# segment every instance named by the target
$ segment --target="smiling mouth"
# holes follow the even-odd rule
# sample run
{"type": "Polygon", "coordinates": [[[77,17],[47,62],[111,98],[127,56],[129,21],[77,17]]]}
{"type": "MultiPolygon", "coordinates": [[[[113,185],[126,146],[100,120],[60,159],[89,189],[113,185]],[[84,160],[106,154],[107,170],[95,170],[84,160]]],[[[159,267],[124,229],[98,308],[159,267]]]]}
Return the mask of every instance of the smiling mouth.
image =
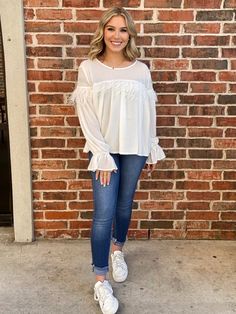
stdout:
{"type": "Polygon", "coordinates": [[[119,46],[123,43],[121,42],[111,41],[112,44],[116,46],[119,46]]]}

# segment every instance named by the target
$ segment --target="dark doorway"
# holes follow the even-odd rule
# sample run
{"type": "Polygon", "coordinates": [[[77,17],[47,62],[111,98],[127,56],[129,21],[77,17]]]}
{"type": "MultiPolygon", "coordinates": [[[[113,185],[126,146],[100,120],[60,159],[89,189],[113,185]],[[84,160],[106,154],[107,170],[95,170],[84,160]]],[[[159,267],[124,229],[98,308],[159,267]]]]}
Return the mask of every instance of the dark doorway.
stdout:
{"type": "Polygon", "coordinates": [[[12,198],[11,172],[10,155],[9,134],[8,129],[7,108],[6,87],[4,57],[4,50],[2,37],[1,20],[0,21],[0,226],[13,226],[12,198]]]}

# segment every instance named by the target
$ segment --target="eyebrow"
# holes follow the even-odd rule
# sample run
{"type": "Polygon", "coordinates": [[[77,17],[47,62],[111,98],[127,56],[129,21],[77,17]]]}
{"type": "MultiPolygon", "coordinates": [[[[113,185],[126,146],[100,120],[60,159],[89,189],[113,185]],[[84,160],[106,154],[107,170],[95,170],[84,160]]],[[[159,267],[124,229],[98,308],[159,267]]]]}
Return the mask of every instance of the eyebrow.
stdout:
{"type": "MultiPolygon", "coordinates": [[[[115,28],[115,26],[110,25],[106,25],[106,27],[110,27],[115,28]]],[[[125,26],[123,27],[119,27],[122,29],[127,29],[127,27],[125,26]]]]}

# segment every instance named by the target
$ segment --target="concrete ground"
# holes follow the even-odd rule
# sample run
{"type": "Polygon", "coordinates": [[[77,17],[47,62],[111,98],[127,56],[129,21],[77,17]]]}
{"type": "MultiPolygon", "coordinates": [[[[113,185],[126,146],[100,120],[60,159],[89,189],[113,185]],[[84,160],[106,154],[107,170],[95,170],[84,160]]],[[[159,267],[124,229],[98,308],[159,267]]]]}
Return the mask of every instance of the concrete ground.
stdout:
{"type": "MultiPolygon", "coordinates": [[[[236,313],[236,241],[190,240],[137,240],[127,242],[124,250],[129,268],[129,275],[127,281],[123,283],[114,283],[111,278],[114,293],[121,303],[117,314],[173,314],[177,313],[186,314],[227,314],[236,313]]],[[[99,307],[93,300],[93,288],[94,278],[90,266],[90,242],[86,240],[39,240],[32,243],[24,244],[14,243],[11,236],[3,235],[0,231],[0,314],[18,314],[97,314],[101,313],[99,307]]]]}

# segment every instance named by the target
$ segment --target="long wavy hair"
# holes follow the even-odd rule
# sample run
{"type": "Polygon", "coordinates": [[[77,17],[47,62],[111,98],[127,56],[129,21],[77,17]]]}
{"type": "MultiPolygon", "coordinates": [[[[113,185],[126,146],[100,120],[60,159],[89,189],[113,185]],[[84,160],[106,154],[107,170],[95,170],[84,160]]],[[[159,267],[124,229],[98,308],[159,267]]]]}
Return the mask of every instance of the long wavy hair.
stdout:
{"type": "Polygon", "coordinates": [[[123,16],[125,20],[129,36],[129,40],[124,50],[124,55],[127,59],[131,61],[135,59],[141,55],[135,43],[135,41],[137,34],[133,20],[129,13],[122,7],[112,7],[104,13],[99,22],[99,24],[90,45],[90,50],[87,56],[92,60],[100,56],[104,53],[106,46],[104,40],[104,29],[109,20],[114,16],[123,16]]]}

